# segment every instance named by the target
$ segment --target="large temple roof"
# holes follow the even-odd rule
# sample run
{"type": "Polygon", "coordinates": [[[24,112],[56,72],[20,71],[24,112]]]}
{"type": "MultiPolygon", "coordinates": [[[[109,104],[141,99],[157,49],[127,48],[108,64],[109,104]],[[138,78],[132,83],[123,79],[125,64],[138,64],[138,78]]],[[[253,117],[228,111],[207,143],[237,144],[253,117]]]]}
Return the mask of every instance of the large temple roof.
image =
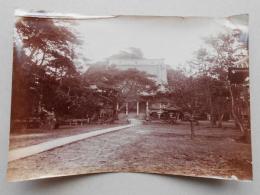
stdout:
{"type": "Polygon", "coordinates": [[[108,62],[109,65],[111,65],[115,66],[120,69],[126,70],[129,69],[134,68],[140,71],[143,71],[151,75],[152,75],[156,76],[154,78],[158,84],[163,84],[167,83],[167,73],[166,66],[164,62],[164,59],[133,59],[129,58],[131,59],[110,59],[108,62]]]}

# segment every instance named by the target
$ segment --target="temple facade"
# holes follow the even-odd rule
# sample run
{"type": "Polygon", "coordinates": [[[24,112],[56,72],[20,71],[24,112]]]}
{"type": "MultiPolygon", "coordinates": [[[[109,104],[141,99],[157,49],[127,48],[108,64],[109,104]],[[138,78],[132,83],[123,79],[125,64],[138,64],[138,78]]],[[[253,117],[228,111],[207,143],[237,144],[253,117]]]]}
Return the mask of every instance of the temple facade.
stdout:
{"type": "MultiPolygon", "coordinates": [[[[132,69],[132,68],[137,69],[137,70],[146,72],[148,74],[153,75],[152,79],[154,79],[155,80],[157,84],[161,86],[161,92],[163,89],[163,84],[167,84],[167,71],[166,66],[164,63],[164,59],[113,59],[109,60],[109,65],[114,66],[119,69],[123,70],[132,69]]],[[[133,117],[137,117],[142,119],[146,118],[147,119],[152,110],[157,109],[159,113],[165,106],[166,102],[160,102],[160,100],[156,100],[151,96],[153,95],[146,94],[145,96],[141,96],[137,98],[132,99],[130,98],[123,104],[125,105],[118,105],[118,108],[124,108],[118,110],[121,116],[124,117],[132,118],[133,117]]]]}
{"type": "Polygon", "coordinates": [[[110,60],[109,61],[109,65],[112,65],[118,68],[119,69],[125,70],[133,68],[138,69],[136,70],[147,72],[145,73],[149,74],[156,76],[154,78],[158,85],[159,84],[166,84],[167,82],[167,73],[166,66],[164,63],[164,59],[112,59],[110,60]]]}

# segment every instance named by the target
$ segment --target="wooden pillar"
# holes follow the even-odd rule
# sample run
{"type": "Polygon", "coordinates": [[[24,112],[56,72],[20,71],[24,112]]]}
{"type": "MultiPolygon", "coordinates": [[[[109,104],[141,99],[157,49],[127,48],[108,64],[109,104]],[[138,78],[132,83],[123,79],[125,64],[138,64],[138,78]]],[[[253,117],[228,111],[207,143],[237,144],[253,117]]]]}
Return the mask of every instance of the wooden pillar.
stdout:
{"type": "Polygon", "coordinates": [[[162,103],[160,103],[159,106],[160,112],[159,110],[158,116],[159,120],[161,118],[162,108],[162,103]]]}
{"type": "Polygon", "coordinates": [[[136,113],[138,117],[139,114],[139,102],[137,100],[136,107],[136,113]]]}
{"type": "Polygon", "coordinates": [[[177,114],[176,120],[180,120],[180,113],[178,111],[177,114]]]}
{"type": "Polygon", "coordinates": [[[147,100],[146,105],[146,120],[149,120],[149,102],[147,100]]]}
{"type": "Polygon", "coordinates": [[[128,115],[128,102],[126,102],[126,115],[128,115]]]}

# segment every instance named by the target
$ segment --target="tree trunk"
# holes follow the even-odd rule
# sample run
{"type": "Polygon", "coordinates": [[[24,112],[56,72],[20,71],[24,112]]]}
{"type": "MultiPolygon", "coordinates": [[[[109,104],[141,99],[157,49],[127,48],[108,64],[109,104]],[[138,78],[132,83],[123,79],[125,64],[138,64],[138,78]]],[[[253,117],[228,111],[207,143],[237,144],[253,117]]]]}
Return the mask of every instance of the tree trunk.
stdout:
{"type": "Polygon", "coordinates": [[[240,119],[235,109],[235,100],[232,89],[232,85],[229,85],[229,89],[231,100],[231,106],[232,114],[236,124],[237,124],[241,132],[241,134],[242,132],[244,136],[246,131],[243,125],[243,123],[240,119]]]}
{"type": "Polygon", "coordinates": [[[216,122],[216,114],[214,112],[213,108],[211,108],[211,114],[209,115],[211,115],[210,119],[211,125],[211,127],[216,127],[217,123],[216,122]]]}
{"type": "Polygon", "coordinates": [[[190,128],[191,132],[190,137],[192,140],[194,136],[194,128],[193,123],[193,119],[190,119],[190,128]]]}
{"type": "Polygon", "coordinates": [[[194,137],[194,126],[193,122],[195,121],[194,118],[193,112],[194,113],[192,110],[190,121],[190,126],[191,134],[190,135],[192,140],[194,137]]]}
{"type": "Polygon", "coordinates": [[[208,81],[206,81],[207,87],[207,94],[209,103],[210,111],[210,121],[211,127],[215,127],[216,125],[216,119],[214,113],[213,105],[212,101],[212,97],[210,89],[210,86],[208,81]]]}
{"type": "MultiPolygon", "coordinates": [[[[43,55],[40,63],[39,66],[42,66],[45,59],[46,53],[47,52],[43,51],[43,55]]],[[[55,76],[56,76],[56,75],[55,74],[55,76]]]]}
{"type": "Polygon", "coordinates": [[[118,120],[118,112],[117,103],[113,103],[113,121],[116,120],[118,120]]]}
{"type": "Polygon", "coordinates": [[[28,59],[32,60],[32,59],[38,48],[36,47],[34,48],[33,48],[29,56],[28,55],[28,59]]]}
{"type": "Polygon", "coordinates": [[[218,121],[218,128],[222,128],[222,123],[224,115],[224,113],[220,114],[218,121]]]}

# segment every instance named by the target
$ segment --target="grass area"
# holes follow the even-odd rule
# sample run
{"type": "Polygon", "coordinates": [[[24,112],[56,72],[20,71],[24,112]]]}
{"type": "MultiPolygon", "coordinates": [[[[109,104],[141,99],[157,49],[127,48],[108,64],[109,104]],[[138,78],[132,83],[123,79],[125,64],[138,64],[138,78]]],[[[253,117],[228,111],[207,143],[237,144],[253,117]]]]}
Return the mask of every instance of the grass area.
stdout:
{"type": "Polygon", "coordinates": [[[199,125],[194,127],[195,135],[193,139],[190,138],[190,131],[188,123],[180,123],[176,125],[160,124],[150,124],[143,127],[142,139],[138,139],[130,145],[124,146],[121,153],[118,157],[122,164],[128,165],[122,169],[124,170],[128,170],[140,172],[149,172],[169,174],[190,175],[188,176],[217,177],[247,179],[252,179],[252,167],[251,144],[238,141],[241,134],[239,130],[235,128],[233,123],[226,123],[224,128],[210,128],[209,123],[205,121],[199,125]]]}
{"type": "Polygon", "coordinates": [[[53,139],[74,135],[84,133],[101,129],[123,125],[121,124],[90,124],[92,125],[78,126],[73,126],[75,127],[68,126],[64,126],[58,129],[49,130],[47,129],[29,129],[15,133],[11,134],[10,137],[9,148],[10,150],[22,147],[24,147],[37,144],[48,141],[53,139]]]}

